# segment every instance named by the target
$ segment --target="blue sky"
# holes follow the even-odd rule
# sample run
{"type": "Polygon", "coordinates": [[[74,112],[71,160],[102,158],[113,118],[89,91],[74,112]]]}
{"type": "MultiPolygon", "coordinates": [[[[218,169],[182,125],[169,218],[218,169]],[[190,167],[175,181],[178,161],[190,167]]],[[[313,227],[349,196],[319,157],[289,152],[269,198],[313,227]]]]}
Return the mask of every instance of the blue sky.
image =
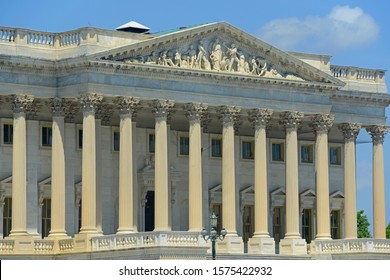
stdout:
{"type": "MultiPolygon", "coordinates": [[[[151,33],[190,25],[220,21],[225,21],[269,43],[288,51],[305,52],[332,55],[332,64],[364,67],[378,69],[390,70],[390,1],[386,0],[369,1],[365,0],[343,1],[328,0],[270,1],[255,1],[243,0],[234,2],[217,0],[209,1],[202,0],[194,1],[133,1],[69,0],[65,1],[45,0],[23,0],[15,1],[3,0],[1,5],[0,26],[17,27],[50,32],[62,32],[86,26],[91,26],[106,29],[113,29],[133,19],[151,28],[151,33]]],[[[357,147],[357,167],[358,209],[364,209],[371,221],[372,219],[371,158],[371,145],[369,136],[362,130],[357,147]]],[[[390,144],[390,134],[385,141],[385,171],[387,223],[390,222],[390,144]]],[[[390,73],[388,73],[386,79],[388,86],[390,83],[390,73]]],[[[385,112],[390,117],[390,109],[385,112]]]]}

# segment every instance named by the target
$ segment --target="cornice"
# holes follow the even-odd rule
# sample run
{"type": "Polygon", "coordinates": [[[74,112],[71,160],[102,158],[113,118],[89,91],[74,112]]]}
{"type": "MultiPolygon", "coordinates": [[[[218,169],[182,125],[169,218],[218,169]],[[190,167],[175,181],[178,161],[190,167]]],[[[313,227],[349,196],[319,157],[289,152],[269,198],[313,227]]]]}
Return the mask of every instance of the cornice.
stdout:
{"type": "Polygon", "coordinates": [[[337,91],[331,96],[332,100],[333,100],[349,102],[368,103],[367,102],[371,103],[378,104],[378,103],[386,107],[390,105],[390,96],[389,94],[381,93],[363,92],[341,91],[337,91]]]}

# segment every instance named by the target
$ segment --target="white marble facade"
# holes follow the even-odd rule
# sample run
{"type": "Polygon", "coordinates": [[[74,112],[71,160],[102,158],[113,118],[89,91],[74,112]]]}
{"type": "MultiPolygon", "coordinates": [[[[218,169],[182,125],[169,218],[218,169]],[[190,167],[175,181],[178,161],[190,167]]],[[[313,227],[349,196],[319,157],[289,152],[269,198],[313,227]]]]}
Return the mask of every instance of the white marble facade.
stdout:
{"type": "MultiPolygon", "coordinates": [[[[57,34],[10,28],[0,28],[0,119],[1,126],[0,169],[1,210],[5,219],[12,198],[11,228],[2,222],[3,248],[7,254],[27,252],[20,244],[29,240],[54,240],[83,252],[105,247],[104,235],[113,238],[126,237],[130,245],[133,235],[155,229],[156,233],[175,232],[194,234],[207,227],[210,213],[217,211],[222,224],[228,231],[227,239],[219,245],[220,252],[240,254],[247,251],[251,254],[274,254],[276,244],[281,254],[307,255],[306,243],[318,244],[336,239],[356,239],[356,194],[355,139],[361,129],[366,129],[373,137],[374,183],[375,210],[374,238],[384,239],[384,201],[383,138],[386,133],[384,110],[390,103],[384,79],[384,71],[330,65],[330,57],[283,52],[225,23],[213,23],[163,34],[138,34],[89,28],[57,34]],[[47,215],[45,202],[51,205],[51,214],[47,215]],[[12,124],[13,140],[9,135],[12,124]]],[[[48,249],[48,254],[62,253],[48,249]]]]}

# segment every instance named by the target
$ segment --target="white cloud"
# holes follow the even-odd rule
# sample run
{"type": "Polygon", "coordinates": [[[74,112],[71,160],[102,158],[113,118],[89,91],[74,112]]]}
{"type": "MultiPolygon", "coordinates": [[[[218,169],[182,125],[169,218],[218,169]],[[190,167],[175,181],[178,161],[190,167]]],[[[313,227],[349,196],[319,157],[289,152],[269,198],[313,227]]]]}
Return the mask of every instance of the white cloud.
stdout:
{"type": "Polygon", "coordinates": [[[379,32],[379,27],[373,18],[358,7],[352,8],[348,6],[335,6],[328,15],[324,17],[314,16],[309,16],[303,19],[294,18],[276,19],[269,22],[263,26],[257,35],[262,40],[266,42],[288,51],[303,51],[333,53],[337,51],[353,48],[358,48],[366,46],[373,42],[377,39],[379,32]]]}

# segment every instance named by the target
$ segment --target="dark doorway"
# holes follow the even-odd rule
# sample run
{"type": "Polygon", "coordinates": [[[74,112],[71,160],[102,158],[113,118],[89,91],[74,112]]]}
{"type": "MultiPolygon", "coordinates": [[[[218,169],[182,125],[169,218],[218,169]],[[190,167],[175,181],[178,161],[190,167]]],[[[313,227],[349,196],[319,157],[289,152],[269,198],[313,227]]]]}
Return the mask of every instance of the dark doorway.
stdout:
{"type": "Polygon", "coordinates": [[[155,194],[154,191],[148,191],[146,195],[145,214],[145,231],[153,231],[155,226],[154,222],[155,212],[155,197],[154,199],[155,194]]]}

